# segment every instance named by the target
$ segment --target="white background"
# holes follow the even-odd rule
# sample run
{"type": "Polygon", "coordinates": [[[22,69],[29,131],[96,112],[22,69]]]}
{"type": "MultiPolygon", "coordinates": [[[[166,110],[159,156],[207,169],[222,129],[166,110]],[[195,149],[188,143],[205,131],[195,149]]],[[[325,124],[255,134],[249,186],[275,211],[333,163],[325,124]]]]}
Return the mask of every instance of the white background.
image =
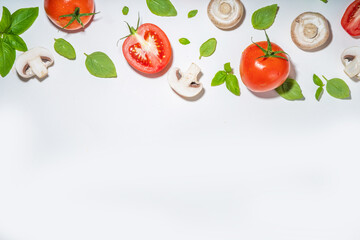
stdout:
{"type": "Polygon", "coordinates": [[[246,16],[241,26],[232,31],[220,31],[209,21],[206,11],[208,0],[171,0],[179,12],[177,17],[163,18],[151,14],[143,0],[96,0],[96,10],[101,12],[84,32],[67,34],[54,27],[46,17],[42,1],[4,0],[0,2],[12,12],[22,7],[40,6],[39,17],[31,28],[22,35],[29,47],[42,46],[53,50],[53,39],[62,37],[72,43],[77,52],[77,61],[70,61],[54,53],[57,62],[49,71],[49,77],[42,81],[35,79],[24,82],[12,71],[0,81],[0,240],[77,240],[81,239],[134,240],[154,239],[159,240],[236,240],[240,239],[255,240],[360,240],[360,170],[359,155],[360,117],[360,84],[348,78],[343,71],[340,55],[345,48],[359,44],[360,40],[352,38],[341,28],[340,21],[343,13],[352,0],[331,0],[326,4],[318,0],[279,0],[272,2],[265,0],[243,0],[246,10],[246,16]],[[241,53],[251,42],[265,40],[264,32],[253,29],[250,22],[252,14],[256,9],[277,2],[280,8],[275,23],[268,31],[271,40],[279,45],[290,55],[293,69],[290,76],[297,79],[306,97],[305,101],[289,102],[279,97],[273,92],[265,94],[252,94],[240,81],[241,97],[237,97],[228,92],[225,86],[210,87],[211,79],[229,61],[239,79],[239,66],[241,53]],[[129,33],[124,20],[135,26],[139,11],[142,23],[149,22],[156,24],[166,32],[172,44],[174,58],[171,66],[187,69],[193,61],[201,67],[203,75],[200,79],[206,89],[205,94],[197,101],[185,101],[170,89],[165,75],[153,79],[137,74],[126,62],[116,41],[129,33]],[[313,53],[305,52],[297,48],[291,40],[289,31],[292,20],[304,11],[318,11],[330,20],[334,38],[327,48],[313,53]],[[330,78],[339,77],[347,81],[352,93],[352,100],[336,100],[325,93],[319,103],[314,98],[316,87],[311,80],[314,73],[330,78]],[[103,50],[114,61],[119,76],[115,79],[101,79],[90,76],[85,67],[85,54],[103,50]],[[212,36],[218,40],[218,48],[213,56],[199,60],[199,46],[212,36]],[[192,43],[184,47],[177,42],[180,37],[187,37],[192,43]],[[200,10],[196,18],[188,19],[187,13],[194,9],[200,10]],[[120,14],[124,4],[130,8],[128,17],[120,14]]]}

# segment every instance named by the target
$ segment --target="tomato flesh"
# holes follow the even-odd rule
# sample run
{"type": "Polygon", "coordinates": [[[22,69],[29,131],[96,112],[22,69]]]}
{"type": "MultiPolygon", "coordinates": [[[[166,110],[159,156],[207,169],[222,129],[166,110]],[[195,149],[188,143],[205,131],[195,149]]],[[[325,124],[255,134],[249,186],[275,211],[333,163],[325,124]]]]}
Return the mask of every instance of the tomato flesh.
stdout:
{"type": "Polygon", "coordinates": [[[355,1],[349,5],[344,14],[341,21],[341,24],[345,31],[349,33],[352,36],[360,36],[360,0],[357,0],[355,1]]]}
{"type": "MultiPolygon", "coordinates": [[[[66,17],[60,18],[60,16],[74,13],[75,9],[78,7],[80,10],[80,14],[85,13],[94,13],[95,7],[94,0],[44,0],[44,8],[48,17],[54,24],[60,28],[64,27],[68,24],[72,17],[66,17]]],[[[65,30],[77,30],[82,28],[81,24],[75,21],[69,25],[65,30]]],[[[90,22],[93,16],[84,16],[80,17],[80,18],[85,27],[89,22],[90,22]]]]}
{"type": "MultiPolygon", "coordinates": [[[[259,47],[254,44],[252,44],[245,49],[242,55],[240,66],[240,72],[241,78],[243,82],[247,87],[249,89],[254,92],[266,92],[274,89],[278,87],[284,83],[288,76],[290,71],[290,64],[287,60],[280,58],[270,57],[266,58],[262,57],[264,54],[259,47]]],[[[273,51],[283,51],[277,44],[271,43],[273,51]]],[[[266,50],[268,45],[266,41],[256,43],[266,50]]],[[[287,59],[288,58],[285,54],[281,53],[276,55],[283,57],[287,59]]]]}
{"type": "Polygon", "coordinates": [[[161,71],[167,66],[170,61],[172,53],[171,45],[166,35],[160,28],[153,24],[148,23],[141,25],[135,33],[127,38],[124,42],[122,49],[125,58],[130,65],[137,70],[141,72],[150,74],[157,73],[161,71]]]}

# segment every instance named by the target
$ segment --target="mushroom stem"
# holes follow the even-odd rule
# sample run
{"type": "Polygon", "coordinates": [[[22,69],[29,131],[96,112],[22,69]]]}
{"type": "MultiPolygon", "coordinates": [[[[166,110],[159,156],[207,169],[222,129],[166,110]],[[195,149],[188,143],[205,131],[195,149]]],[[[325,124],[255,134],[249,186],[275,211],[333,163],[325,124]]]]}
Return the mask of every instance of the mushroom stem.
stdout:
{"type": "Polygon", "coordinates": [[[360,59],[358,58],[354,58],[354,60],[353,60],[346,65],[344,70],[347,75],[351,78],[355,77],[356,76],[360,73],[360,59]]]}
{"type": "Polygon", "coordinates": [[[197,76],[201,71],[201,70],[196,64],[192,63],[183,77],[186,79],[190,79],[193,81],[189,84],[193,84],[191,83],[195,82],[194,79],[197,80],[197,76]]]}
{"type": "Polygon", "coordinates": [[[41,58],[42,57],[36,57],[28,62],[28,63],[30,67],[32,72],[40,79],[45,77],[46,75],[47,77],[48,72],[47,68],[43,62],[41,58]]]}

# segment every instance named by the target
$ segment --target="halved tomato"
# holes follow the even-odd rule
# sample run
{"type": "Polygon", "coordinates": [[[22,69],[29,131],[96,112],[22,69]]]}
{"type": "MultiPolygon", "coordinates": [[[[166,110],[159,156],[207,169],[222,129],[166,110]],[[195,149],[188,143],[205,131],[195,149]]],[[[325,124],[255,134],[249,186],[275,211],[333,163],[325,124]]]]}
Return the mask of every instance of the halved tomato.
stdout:
{"type": "Polygon", "coordinates": [[[157,73],[163,70],[167,66],[170,61],[172,54],[171,44],[166,35],[159,27],[153,24],[149,23],[145,23],[136,29],[129,27],[131,33],[124,42],[122,48],[123,53],[125,58],[130,65],[137,70],[144,73],[151,74],[157,73]]]}
{"type": "Polygon", "coordinates": [[[344,14],[342,18],[341,23],[342,27],[352,36],[360,36],[360,0],[357,0],[355,1],[349,5],[344,14]]]}

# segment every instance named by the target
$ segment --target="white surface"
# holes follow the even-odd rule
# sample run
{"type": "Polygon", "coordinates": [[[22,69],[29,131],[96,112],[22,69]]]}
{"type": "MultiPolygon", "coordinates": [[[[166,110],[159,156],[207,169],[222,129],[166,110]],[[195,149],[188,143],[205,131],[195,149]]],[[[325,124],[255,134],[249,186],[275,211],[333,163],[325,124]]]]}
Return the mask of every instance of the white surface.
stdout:
{"type": "Polygon", "coordinates": [[[327,5],[318,0],[277,0],[280,9],[275,23],[268,32],[271,39],[290,54],[294,70],[291,77],[296,77],[306,97],[305,101],[289,102],[273,94],[258,96],[250,93],[241,82],[241,97],[236,97],[229,93],[224,86],[210,87],[211,78],[229,60],[239,78],[238,67],[242,50],[251,43],[251,36],[255,41],[264,40],[264,33],[252,29],[250,22],[252,11],[270,4],[267,0],[243,0],[247,14],[242,25],[234,31],[221,31],[212,25],[206,14],[207,1],[172,0],[178,11],[176,18],[163,18],[152,15],[143,1],[96,0],[98,14],[84,33],[68,34],[59,31],[47,20],[41,1],[3,0],[2,4],[12,12],[21,7],[40,6],[40,15],[32,28],[22,35],[29,47],[42,46],[53,50],[53,39],[63,37],[74,45],[78,56],[76,61],[70,61],[56,55],[56,65],[49,70],[50,76],[41,82],[35,79],[25,82],[21,81],[13,71],[0,82],[0,240],[57,240],[102,239],[211,240],[215,239],[280,240],[360,240],[359,144],[360,126],[360,85],[346,77],[340,59],[343,49],[360,43],[344,32],[340,24],[341,15],[352,0],[330,0],[327,5]],[[143,22],[151,22],[161,27],[167,34],[172,44],[174,53],[173,65],[186,70],[193,61],[203,69],[201,81],[207,89],[204,96],[196,102],[185,101],[171,91],[165,76],[157,78],[144,78],[129,67],[116,43],[119,38],[128,34],[124,20],[135,26],[139,11],[143,22]],[[303,52],[292,43],[289,32],[292,19],[304,11],[319,11],[330,20],[334,39],[326,49],[313,53],[303,52]],[[335,100],[325,93],[319,103],[314,98],[316,87],[312,82],[312,73],[345,79],[352,91],[352,101],[335,100]],[[102,51],[108,54],[116,64],[119,78],[115,79],[100,79],[90,76],[84,65],[84,53],[102,51]],[[218,48],[213,56],[199,60],[198,47],[211,36],[218,39],[218,48]],[[179,37],[188,37],[192,43],[188,47],[178,44],[179,37]],[[187,19],[187,12],[198,8],[199,14],[194,19],[187,19]],[[124,5],[130,6],[129,16],[123,16],[120,11],[124,5]]]}

